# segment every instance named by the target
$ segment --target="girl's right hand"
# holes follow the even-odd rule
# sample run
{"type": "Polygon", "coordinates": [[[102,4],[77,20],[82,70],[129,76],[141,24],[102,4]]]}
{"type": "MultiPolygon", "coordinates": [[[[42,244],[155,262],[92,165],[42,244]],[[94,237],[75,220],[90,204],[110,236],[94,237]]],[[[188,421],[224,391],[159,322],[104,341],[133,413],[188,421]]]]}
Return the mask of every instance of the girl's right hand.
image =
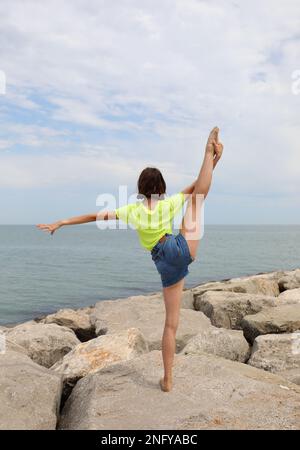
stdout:
{"type": "Polygon", "coordinates": [[[49,232],[52,236],[56,230],[62,226],[63,225],[59,222],[55,222],[57,223],[49,224],[39,224],[35,225],[38,226],[36,227],[46,232],[49,232]]]}
{"type": "Polygon", "coordinates": [[[217,161],[221,158],[223,151],[224,146],[223,145],[221,142],[215,142],[215,141],[213,142],[214,148],[214,152],[215,152],[214,156],[217,161]]]}

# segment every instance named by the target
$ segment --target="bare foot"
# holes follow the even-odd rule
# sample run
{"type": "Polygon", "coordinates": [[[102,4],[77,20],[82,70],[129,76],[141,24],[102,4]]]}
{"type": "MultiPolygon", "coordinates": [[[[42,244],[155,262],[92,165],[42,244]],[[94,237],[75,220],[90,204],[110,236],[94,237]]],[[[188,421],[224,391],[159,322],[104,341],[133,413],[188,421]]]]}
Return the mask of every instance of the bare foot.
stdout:
{"type": "Polygon", "coordinates": [[[171,391],[172,387],[172,381],[170,381],[166,382],[163,377],[162,379],[161,377],[160,382],[160,386],[162,391],[167,392],[171,391]]]}
{"type": "Polygon", "coordinates": [[[214,143],[218,143],[218,137],[219,129],[218,127],[214,127],[210,133],[207,142],[206,148],[205,152],[212,153],[213,156],[215,153],[215,148],[214,143]]]}

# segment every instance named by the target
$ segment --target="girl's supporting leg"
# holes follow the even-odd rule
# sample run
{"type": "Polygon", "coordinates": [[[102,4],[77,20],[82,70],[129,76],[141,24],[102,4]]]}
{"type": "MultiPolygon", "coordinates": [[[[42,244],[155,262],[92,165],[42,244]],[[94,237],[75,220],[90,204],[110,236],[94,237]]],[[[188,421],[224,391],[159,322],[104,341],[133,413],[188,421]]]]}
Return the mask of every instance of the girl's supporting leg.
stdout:
{"type": "Polygon", "coordinates": [[[184,278],[177,283],[169,287],[164,288],[163,291],[166,315],[162,341],[162,352],[164,367],[164,377],[160,381],[161,390],[168,392],[172,389],[172,369],[176,347],[176,333],[179,323],[180,305],[184,283],[184,278]]]}
{"type": "Polygon", "coordinates": [[[215,127],[211,132],[208,138],[204,159],[193,191],[188,200],[185,214],[182,222],[180,231],[186,238],[189,248],[191,256],[195,259],[201,236],[201,213],[203,210],[203,206],[204,200],[209,191],[212,179],[213,170],[216,164],[216,159],[218,159],[218,155],[216,155],[216,150],[222,149],[222,144],[219,144],[218,137],[219,128],[215,127]]]}

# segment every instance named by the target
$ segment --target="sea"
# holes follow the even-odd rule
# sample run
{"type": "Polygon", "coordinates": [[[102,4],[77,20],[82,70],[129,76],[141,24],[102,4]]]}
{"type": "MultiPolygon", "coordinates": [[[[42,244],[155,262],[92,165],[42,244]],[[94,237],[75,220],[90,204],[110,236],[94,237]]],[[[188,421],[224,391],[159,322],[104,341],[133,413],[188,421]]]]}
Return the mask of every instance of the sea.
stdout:
{"type": "MultiPolygon", "coordinates": [[[[151,258],[151,254],[140,246],[136,232],[130,229],[101,230],[94,225],[71,226],[60,229],[52,236],[39,230],[33,225],[0,225],[0,255],[1,259],[0,280],[0,325],[12,324],[24,321],[65,308],[77,308],[92,305],[99,301],[158,292],[161,288],[160,278],[151,258]]],[[[190,266],[190,272],[186,279],[186,288],[192,287],[203,282],[217,280],[278,270],[292,270],[300,267],[300,225],[206,225],[204,235],[200,243],[197,259],[190,266]]]]}

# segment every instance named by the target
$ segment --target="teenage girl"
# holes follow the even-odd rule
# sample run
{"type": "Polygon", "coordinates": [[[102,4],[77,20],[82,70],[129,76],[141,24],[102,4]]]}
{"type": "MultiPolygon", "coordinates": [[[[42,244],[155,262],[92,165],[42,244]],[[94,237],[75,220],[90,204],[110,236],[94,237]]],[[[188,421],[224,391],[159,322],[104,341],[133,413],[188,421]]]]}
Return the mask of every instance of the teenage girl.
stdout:
{"type": "Polygon", "coordinates": [[[223,145],[218,139],[219,130],[216,126],[209,135],[204,155],[204,159],[197,179],[189,186],[171,197],[165,198],[166,184],[160,171],[155,168],[147,168],[142,171],[138,180],[138,197],[144,199],[111,211],[103,211],[97,214],[90,214],[59,221],[52,224],[38,224],[37,227],[52,234],[59,228],[66,225],[81,224],[98,220],[122,220],[132,225],[138,233],[141,245],[151,252],[152,258],[161,277],[166,314],[162,342],[162,354],[164,366],[164,377],[160,379],[160,386],[163,391],[167,392],[172,389],[172,371],[176,342],[176,333],[179,321],[180,305],[184,284],[184,279],[188,272],[188,265],[195,260],[196,255],[200,240],[202,203],[209,191],[212,179],[213,170],[222,155],[223,145]],[[181,224],[180,231],[176,236],[172,232],[172,221],[174,217],[182,208],[185,202],[187,202],[185,213],[181,224]]]}

